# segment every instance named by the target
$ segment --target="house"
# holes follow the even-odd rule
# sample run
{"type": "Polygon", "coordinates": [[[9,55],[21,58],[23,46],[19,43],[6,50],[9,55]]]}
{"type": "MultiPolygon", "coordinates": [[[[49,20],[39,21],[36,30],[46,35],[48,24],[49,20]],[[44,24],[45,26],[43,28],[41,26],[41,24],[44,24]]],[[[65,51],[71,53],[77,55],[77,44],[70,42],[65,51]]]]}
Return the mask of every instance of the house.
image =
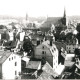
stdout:
{"type": "Polygon", "coordinates": [[[75,67],[75,54],[67,54],[65,58],[64,67],[65,65],[66,71],[66,72],[70,72],[74,73],[75,67]]]}
{"type": "Polygon", "coordinates": [[[8,51],[0,51],[0,79],[14,79],[19,77],[21,75],[19,75],[21,72],[21,56],[20,56],[15,53],[8,51]]]}
{"type": "Polygon", "coordinates": [[[71,42],[70,40],[70,42],[66,44],[66,51],[69,53],[74,53],[75,49],[79,47],[78,43],[78,39],[74,38],[73,38],[71,42]]]}
{"type": "MultiPolygon", "coordinates": [[[[30,80],[31,78],[30,79],[29,76],[33,77],[34,76],[36,79],[38,76],[37,72],[38,74],[38,72],[41,68],[41,61],[30,61],[26,64],[25,62],[24,68],[22,72],[22,79],[25,79],[23,78],[26,74],[27,77],[25,78],[28,79],[29,78],[30,80]]],[[[32,78],[32,80],[33,79],[35,78],[32,78]]]]}
{"type": "Polygon", "coordinates": [[[58,65],[58,50],[55,44],[53,44],[53,41],[52,41],[46,40],[48,41],[41,42],[43,43],[39,45],[35,48],[34,57],[34,58],[39,59],[43,59],[49,63],[53,69],[55,71],[58,65]]]}

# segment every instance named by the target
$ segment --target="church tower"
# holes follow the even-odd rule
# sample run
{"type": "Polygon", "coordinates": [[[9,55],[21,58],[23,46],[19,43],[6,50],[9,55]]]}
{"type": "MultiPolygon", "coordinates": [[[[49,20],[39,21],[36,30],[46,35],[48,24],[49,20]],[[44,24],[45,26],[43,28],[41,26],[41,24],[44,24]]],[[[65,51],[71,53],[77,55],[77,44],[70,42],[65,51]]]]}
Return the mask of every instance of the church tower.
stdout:
{"type": "Polygon", "coordinates": [[[64,14],[62,20],[62,24],[66,26],[66,11],[64,7],[64,14]]]}

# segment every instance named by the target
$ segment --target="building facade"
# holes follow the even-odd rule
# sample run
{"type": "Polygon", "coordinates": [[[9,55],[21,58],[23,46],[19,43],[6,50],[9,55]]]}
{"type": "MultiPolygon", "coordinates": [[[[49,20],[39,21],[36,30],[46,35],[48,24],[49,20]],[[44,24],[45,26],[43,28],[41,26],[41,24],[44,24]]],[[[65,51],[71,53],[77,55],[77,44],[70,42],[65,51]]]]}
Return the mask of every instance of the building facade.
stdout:
{"type": "Polygon", "coordinates": [[[55,44],[54,44],[50,41],[46,40],[48,41],[45,41],[41,44],[37,46],[35,50],[34,57],[38,59],[43,59],[43,58],[50,64],[54,71],[55,71],[56,67],[57,69],[58,63],[58,49],[57,49],[55,44]]]}
{"type": "Polygon", "coordinates": [[[4,53],[4,56],[3,54],[1,55],[0,56],[1,57],[0,60],[0,78],[3,79],[14,79],[19,77],[21,75],[19,75],[21,72],[21,57],[18,55],[14,53],[10,52],[0,52],[0,53],[4,53]]]}

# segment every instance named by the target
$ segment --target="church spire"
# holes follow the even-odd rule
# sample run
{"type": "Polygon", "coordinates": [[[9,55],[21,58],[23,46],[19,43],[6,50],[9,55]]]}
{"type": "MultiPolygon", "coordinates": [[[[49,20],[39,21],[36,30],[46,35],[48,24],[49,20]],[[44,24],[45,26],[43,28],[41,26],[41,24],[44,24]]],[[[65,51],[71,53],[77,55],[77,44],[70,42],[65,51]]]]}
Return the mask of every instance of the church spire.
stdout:
{"type": "Polygon", "coordinates": [[[62,17],[66,18],[66,10],[64,6],[64,16],[62,17]]]}

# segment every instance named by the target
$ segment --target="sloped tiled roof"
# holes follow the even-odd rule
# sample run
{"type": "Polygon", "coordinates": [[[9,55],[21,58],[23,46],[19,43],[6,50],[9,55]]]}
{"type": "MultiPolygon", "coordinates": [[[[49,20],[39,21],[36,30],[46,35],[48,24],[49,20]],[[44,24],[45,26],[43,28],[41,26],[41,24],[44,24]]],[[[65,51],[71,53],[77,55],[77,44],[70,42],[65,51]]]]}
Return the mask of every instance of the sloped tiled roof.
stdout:
{"type": "Polygon", "coordinates": [[[0,64],[4,63],[7,58],[11,55],[11,52],[9,51],[0,51],[0,64]]]}
{"type": "Polygon", "coordinates": [[[62,47],[66,50],[66,44],[62,42],[54,42],[54,44],[58,47],[56,48],[60,51],[62,47]]]}

